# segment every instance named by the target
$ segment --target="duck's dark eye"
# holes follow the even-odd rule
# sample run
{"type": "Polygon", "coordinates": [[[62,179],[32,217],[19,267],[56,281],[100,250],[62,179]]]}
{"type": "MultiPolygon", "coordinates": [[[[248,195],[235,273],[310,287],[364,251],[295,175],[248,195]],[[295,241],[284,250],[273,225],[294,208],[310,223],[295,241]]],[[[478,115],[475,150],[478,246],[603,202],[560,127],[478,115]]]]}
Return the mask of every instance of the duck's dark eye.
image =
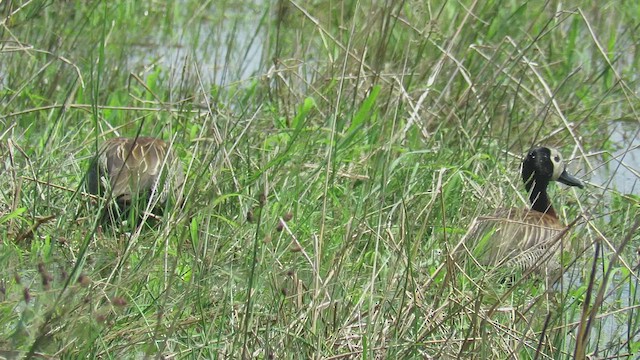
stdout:
{"type": "Polygon", "coordinates": [[[556,162],[560,162],[560,156],[556,155],[554,158],[555,163],[556,162]]]}

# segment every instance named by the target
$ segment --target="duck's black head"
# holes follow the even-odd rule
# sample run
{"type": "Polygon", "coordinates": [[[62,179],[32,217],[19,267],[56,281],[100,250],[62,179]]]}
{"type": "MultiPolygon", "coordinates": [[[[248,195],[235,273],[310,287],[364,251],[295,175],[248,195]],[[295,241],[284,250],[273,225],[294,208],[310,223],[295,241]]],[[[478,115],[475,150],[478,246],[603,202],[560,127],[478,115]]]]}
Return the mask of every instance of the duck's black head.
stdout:
{"type": "Polygon", "coordinates": [[[528,192],[533,187],[544,189],[550,181],[557,181],[570,186],[576,186],[580,188],[584,187],[583,183],[575,177],[567,172],[565,166],[562,156],[556,149],[544,147],[535,147],[530,150],[524,160],[522,166],[522,177],[528,192]]]}

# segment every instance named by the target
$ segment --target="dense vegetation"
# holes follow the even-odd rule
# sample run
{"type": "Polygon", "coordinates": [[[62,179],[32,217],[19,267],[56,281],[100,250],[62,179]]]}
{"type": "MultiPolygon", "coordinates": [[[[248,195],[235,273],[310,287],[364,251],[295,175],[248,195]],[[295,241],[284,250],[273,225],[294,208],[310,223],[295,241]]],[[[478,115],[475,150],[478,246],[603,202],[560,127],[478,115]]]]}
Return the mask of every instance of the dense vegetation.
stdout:
{"type": "Polygon", "coordinates": [[[24,1],[0,1],[0,357],[194,358],[507,358],[530,359],[592,358],[627,359],[640,352],[639,279],[638,135],[639,4],[619,0],[603,3],[483,1],[259,1],[24,1]],[[482,269],[464,266],[451,251],[463,238],[474,218],[502,206],[528,206],[518,170],[522,154],[536,143],[559,148],[567,160],[571,171],[588,182],[585,190],[553,185],[550,193],[562,220],[573,225],[569,235],[574,246],[562,258],[567,270],[562,283],[551,287],[534,275],[512,283],[497,281],[482,269]],[[153,226],[100,226],[100,209],[84,190],[87,167],[100,142],[111,137],[153,135],[173,143],[185,169],[184,204],[171,210],[153,226]]]}

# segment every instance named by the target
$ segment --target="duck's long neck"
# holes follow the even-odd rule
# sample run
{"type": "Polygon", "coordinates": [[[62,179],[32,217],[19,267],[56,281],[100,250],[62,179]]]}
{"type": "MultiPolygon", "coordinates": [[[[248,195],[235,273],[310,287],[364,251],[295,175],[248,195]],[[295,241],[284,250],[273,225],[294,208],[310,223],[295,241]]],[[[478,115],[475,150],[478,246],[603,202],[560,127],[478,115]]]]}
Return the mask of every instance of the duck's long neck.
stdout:
{"type": "Polygon", "coordinates": [[[530,194],[529,198],[531,202],[533,210],[543,213],[547,214],[557,219],[557,215],[549,199],[547,192],[547,188],[548,182],[540,181],[534,181],[533,189],[532,190],[530,184],[528,184],[527,189],[530,194]]]}

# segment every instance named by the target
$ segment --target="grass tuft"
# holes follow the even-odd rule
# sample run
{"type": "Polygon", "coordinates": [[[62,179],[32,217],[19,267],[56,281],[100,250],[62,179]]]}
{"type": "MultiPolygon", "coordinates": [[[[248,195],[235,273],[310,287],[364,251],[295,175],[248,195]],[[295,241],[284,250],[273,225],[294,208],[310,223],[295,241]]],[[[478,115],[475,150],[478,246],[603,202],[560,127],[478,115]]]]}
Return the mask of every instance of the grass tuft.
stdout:
{"type": "Polygon", "coordinates": [[[460,2],[407,1],[370,4],[358,1],[146,2],[121,0],[96,2],[1,2],[0,22],[0,357],[222,358],[526,358],[591,358],[630,359],[640,348],[638,305],[639,234],[637,97],[635,93],[638,5],[630,2],[570,6],[564,3],[460,2]],[[573,224],[567,235],[573,249],[562,254],[563,276],[554,286],[538,276],[523,276],[473,264],[471,255],[458,253],[475,218],[503,207],[529,206],[518,172],[523,153],[536,144],[559,148],[573,173],[586,180],[586,190],[555,186],[549,192],[563,223],[573,224]],[[99,145],[108,138],[141,134],[163,138],[181,158],[187,180],[179,191],[183,202],[165,208],[164,216],[142,226],[100,226],[99,200],[86,194],[86,173],[99,145]]]}

